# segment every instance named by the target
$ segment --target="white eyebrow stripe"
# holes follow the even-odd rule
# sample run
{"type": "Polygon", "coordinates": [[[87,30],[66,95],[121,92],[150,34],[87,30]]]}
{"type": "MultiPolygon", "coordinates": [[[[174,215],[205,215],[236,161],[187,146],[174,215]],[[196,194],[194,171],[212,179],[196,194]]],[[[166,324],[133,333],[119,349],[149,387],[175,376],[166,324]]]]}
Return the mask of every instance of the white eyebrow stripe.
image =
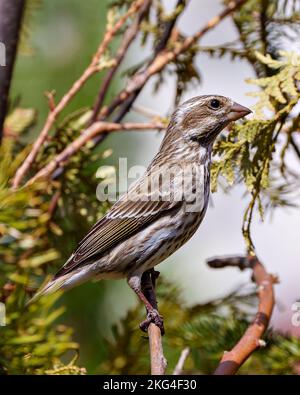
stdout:
{"type": "Polygon", "coordinates": [[[183,117],[186,113],[186,112],[190,110],[194,107],[198,105],[201,101],[201,99],[199,99],[191,103],[184,103],[180,106],[178,108],[176,112],[176,121],[179,122],[181,121],[183,117]]]}
{"type": "Polygon", "coordinates": [[[199,99],[192,103],[186,103],[182,105],[184,106],[182,106],[184,110],[193,108],[193,106],[194,108],[197,104],[198,106],[201,101],[201,99],[199,99]]]}

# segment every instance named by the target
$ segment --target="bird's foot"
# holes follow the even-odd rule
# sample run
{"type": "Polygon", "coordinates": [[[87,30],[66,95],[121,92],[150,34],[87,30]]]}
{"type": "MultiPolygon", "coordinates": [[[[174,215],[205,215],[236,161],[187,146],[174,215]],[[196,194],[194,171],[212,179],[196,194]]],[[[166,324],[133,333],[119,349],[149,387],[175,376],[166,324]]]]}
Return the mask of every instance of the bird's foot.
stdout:
{"type": "Polygon", "coordinates": [[[153,323],[161,330],[161,334],[164,335],[165,332],[164,327],[163,318],[156,309],[152,309],[148,311],[146,320],[140,323],[140,329],[145,332],[147,332],[148,328],[151,323],[153,323]]]}

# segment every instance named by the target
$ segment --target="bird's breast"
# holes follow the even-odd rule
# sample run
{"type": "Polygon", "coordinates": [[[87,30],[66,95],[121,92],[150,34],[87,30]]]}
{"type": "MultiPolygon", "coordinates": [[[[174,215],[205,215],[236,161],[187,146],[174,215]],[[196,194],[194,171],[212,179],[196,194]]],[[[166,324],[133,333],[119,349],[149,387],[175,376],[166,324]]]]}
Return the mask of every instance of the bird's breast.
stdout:
{"type": "Polygon", "coordinates": [[[143,252],[139,257],[138,264],[144,263],[147,269],[156,265],[171,255],[189,240],[197,230],[203,219],[208,205],[210,185],[209,184],[209,168],[202,164],[195,175],[198,177],[191,177],[185,180],[187,189],[185,193],[177,211],[160,219],[148,229],[142,237],[141,241],[144,245],[143,252]]]}

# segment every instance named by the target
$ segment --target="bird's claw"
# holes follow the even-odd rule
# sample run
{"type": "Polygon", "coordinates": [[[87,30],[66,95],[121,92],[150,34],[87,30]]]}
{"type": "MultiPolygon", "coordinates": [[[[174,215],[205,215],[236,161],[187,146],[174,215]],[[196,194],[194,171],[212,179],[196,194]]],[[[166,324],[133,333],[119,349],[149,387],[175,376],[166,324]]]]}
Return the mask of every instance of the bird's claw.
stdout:
{"type": "Polygon", "coordinates": [[[149,327],[150,323],[154,323],[161,331],[161,333],[163,336],[165,332],[164,327],[163,318],[156,309],[154,309],[148,311],[146,320],[140,323],[140,329],[145,332],[147,332],[149,327]]]}

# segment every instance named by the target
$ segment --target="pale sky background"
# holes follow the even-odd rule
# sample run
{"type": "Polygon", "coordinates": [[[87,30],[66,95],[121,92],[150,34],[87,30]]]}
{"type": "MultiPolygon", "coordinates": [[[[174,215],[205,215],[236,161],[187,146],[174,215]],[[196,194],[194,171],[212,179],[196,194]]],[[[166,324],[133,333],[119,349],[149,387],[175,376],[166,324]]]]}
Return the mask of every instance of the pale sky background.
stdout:
{"type": "MultiPolygon", "coordinates": [[[[249,283],[251,274],[248,270],[242,273],[237,269],[229,268],[218,270],[209,269],[204,261],[211,256],[243,254],[245,252],[241,229],[243,211],[247,205],[249,197],[243,197],[243,188],[236,187],[226,195],[220,190],[212,196],[211,203],[201,227],[190,241],[176,253],[158,267],[164,276],[180,285],[187,303],[203,302],[224,295],[242,283],[249,283]]],[[[251,230],[259,256],[269,272],[279,275],[280,284],[275,287],[277,305],[274,311],[272,322],[273,326],[286,330],[287,328],[300,335],[300,327],[292,327],[291,322],[292,311],[291,306],[295,301],[300,300],[299,257],[299,233],[300,209],[277,209],[274,216],[262,223],[257,217],[251,230]]],[[[227,56],[221,59],[213,59],[201,53],[197,58],[197,64],[202,76],[202,83],[196,88],[191,90],[184,96],[184,100],[197,95],[214,93],[229,96],[244,106],[252,106],[255,101],[245,94],[256,88],[244,82],[246,78],[254,76],[251,68],[247,63],[238,60],[233,63],[227,56]]],[[[201,27],[223,7],[218,0],[191,0],[187,10],[179,21],[179,27],[185,34],[192,34],[201,27]]],[[[169,113],[174,101],[175,83],[171,75],[157,95],[152,95],[153,79],[149,82],[136,103],[151,109],[162,115],[169,113]]],[[[127,134],[126,139],[136,146],[136,156],[130,160],[133,165],[147,165],[156,153],[163,135],[151,132],[127,134]]],[[[128,292],[126,284],[117,282],[107,293],[103,303],[112,308],[107,308],[107,325],[120,313],[115,311],[114,294],[115,286],[125,297],[117,300],[123,304],[117,310],[125,308],[131,303],[136,303],[135,297],[128,292]]],[[[236,39],[236,29],[229,18],[203,37],[201,45],[218,44],[236,39]]],[[[133,47],[130,52],[136,63],[138,55],[143,59],[147,54],[147,48],[143,51],[133,47]]],[[[292,152],[289,156],[289,162],[299,168],[299,163],[292,152]]],[[[167,7],[171,9],[176,1],[166,0],[167,7]]],[[[126,152],[117,152],[121,156],[126,157],[126,152]]]]}

